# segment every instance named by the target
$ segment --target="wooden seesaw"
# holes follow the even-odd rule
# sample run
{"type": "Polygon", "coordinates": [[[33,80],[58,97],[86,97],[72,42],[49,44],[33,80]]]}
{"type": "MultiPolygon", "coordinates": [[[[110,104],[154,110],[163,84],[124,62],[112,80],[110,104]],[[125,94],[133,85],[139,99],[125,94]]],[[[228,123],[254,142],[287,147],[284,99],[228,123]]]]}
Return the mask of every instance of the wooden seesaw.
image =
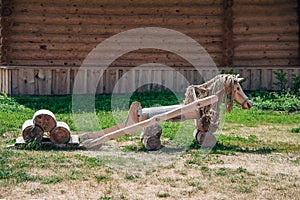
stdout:
{"type": "Polygon", "coordinates": [[[191,85],[186,90],[184,104],[169,106],[165,106],[153,108],[142,108],[140,102],[133,102],[129,110],[128,116],[124,123],[99,131],[86,133],[79,135],[80,140],[83,141],[82,145],[87,148],[99,148],[104,143],[112,139],[120,137],[126,134],[132,134],[137,132],[138,130],[143,129],[141,139],[145,147],[149,150],[156,150],[161,147],[160,138],[161,132],[161,128],[158,122],[169,121],[181,121],[194,119],[196,128],[193,134],[196,140],[205,148],[212,148],[216,143],[216,139],[213,134],[218,128],[220,121],[220,105],[223,101],[225,104],[225,111],[230,112],[233,108],[233,101],[240,105],[241,105],[243,109],[250,109],[253,104],[244,93],[239,83],[244,78],[239,78],[239,75],[221,74],[206,82],[200,85],[191,85]]]}
{"type": "Polygon", "coordinates": [[[169,120],[174,121],[182,121],[192,119],[196,119],[199,113],[199,109],[209,105],[217,102],[219,98],[215,95],[196,100],[186,105],[181,105],[165,106],[153,108],[146,108],[142,109],[140,102],[133,102],[129,110],[128,116],[125,122],[121,124],[96,132],[92,132],[83,134],[79,136],[80,139],[85,141],[81,144],[88,149],[93,148],[98,148],[102,146],[102,144],[108,141],[122,136],[126,134],[132,134],[136,133],[139,129],[145,129],[141,137],[145,146],[149,150],[154,150],[159,149],[161,145],[159,139],[161,132],[161,127],[156,123],[167,121],[169,120]]]}

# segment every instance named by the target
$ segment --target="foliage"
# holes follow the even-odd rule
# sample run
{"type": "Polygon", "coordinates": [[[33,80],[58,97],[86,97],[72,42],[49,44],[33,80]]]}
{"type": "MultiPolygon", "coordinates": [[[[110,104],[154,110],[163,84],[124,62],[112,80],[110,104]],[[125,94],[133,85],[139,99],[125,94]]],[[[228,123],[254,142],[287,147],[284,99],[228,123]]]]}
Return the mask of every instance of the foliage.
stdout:
{"type": "Polygon", "coordinates": [[[297,128],[292,128],[290,131],[293,133],[300,133],[300,127],[295,127],[297,128]]]}
{"type": "Polygon", "coordinates": [[[299,92],[300,94],[300,73],[299,75],[293,74],[292,76],[293,84],[291,89],[295,92],[299,92]]]}
{"type": "MultiPolygon", "coordinates": [[[[287,88],[288,79],[287,76],[287,72],[275,71],[272,72],[275,74],[275,78],[279,81],[277,82],[275,82],[274,85],[278,86],[280,90],[286,90],[287,88]]],[[[296,93],[300,92],[300,75],[294,74],[293,72],[292,77],[292,84],[290,89],[295,93],[296,93]]]]}
{"type": "Polygon", "coordinates": [[[221,74],[232,74],[237,75],[238,73],[238,71],[234,69],[223,69],[221,72],[221,74]]]}
{"type": "Polygon", "coordinates": [[[275,82],[274,85],[278,86],[280,90],[282,90],[286,89],[287,84],[288,80],[286,77],[287,73],[288,72],[273,71],[273,72],[275,76],[275,78],[280,82],[275,82]]]}
{"type": "Polygon", "coordinates": [[[264,110],[283,111],[292,112],[296,111],[300,111],[300,99],[298,94],[291,91],[290,89],[280,92],[257,91],[249,94],[249,98],[253,100],[255,106],[254,107],[255,109],[264,110]]]}

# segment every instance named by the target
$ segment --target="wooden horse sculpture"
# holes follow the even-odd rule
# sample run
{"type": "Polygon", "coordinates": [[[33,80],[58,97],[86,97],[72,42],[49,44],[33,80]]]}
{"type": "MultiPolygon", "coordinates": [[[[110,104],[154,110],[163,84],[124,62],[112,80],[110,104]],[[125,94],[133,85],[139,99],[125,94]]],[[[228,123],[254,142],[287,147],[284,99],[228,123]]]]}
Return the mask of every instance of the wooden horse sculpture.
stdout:
{"type": "Polygon", "coordinates": [[[225,101],[225,111],[230,112],[233,108],[233,102],[235,102],[240,105],[241,105],[243,109],[249,109],[254,105],[248,98],[243,91],[239,83],[244,78],[239,78],[238,75],[222,74],[217,76],[209,81],[203,84],[199,85],[192,85],[187,88],[186,93],[186,97],[183,104],[187,104],[193,101],[212,95],[218,96],[218,102],[209,105],[199,109],[199,113],[195,121],[196,129],[193,134],[195,138],[202,144],[202,147],[213,147],[216,143],[216,138],[211,134],[216,131],[219,126],[220,120],[220,106],[223,100],[225,101]]]}
{"type": "Polygon", "coordinates": [[[185,96],[184,104],[169,106],[165,106],[153,108],[142,108],[140,102],[133,102],[130,108],[127,119],[124,123],[100,131],[82,134],[80,137],[83,141],[83,146],[90,148],[96,148],[101,146],[104,142],[121,136],[125,134],[134,133],[140,129],[144,131],[141,138],[146,148],[150,150],[155,150],[160,148],[160,142],[161,128],[158,124],[158,122],[169,121],[182,121],[191,119],[195,119],[196,130],[194,132],[194,137],[205,147],[214,147],[216,140],[212,133],[216,131],[219,125],[219,121],[220,105],[225,97],[226,110],[230,112],[233,107],[233,101],[241,105],[245,109],[251,108],[253,104],[244,93],[239,83],[243,79],[233,75],[219,75],[204,84],[198,85],[192,85],[187,88],[185,96]]]}

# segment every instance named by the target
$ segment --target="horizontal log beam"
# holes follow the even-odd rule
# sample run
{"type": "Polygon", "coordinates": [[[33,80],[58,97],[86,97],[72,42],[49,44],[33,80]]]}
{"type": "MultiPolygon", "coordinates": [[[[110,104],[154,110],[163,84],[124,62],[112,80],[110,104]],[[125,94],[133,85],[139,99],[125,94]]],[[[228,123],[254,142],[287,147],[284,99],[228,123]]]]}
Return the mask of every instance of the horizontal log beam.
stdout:
{"type": "Polygon", "coordinates": [[[286,34],[288,33],[293,34],[297,34],[299,30],[299,28],[297,24],[287,24],[279,25],[275,26],[271,24],[259,24],[259,23],[255,25],[252,24],[251,26],[247,24],[236,24],[233,26],[233,30],[234,34],[243,34],[247,35],[252,34],[259,34],[278,33],[286,34]]]}
{"type": "Polygon", "coordinates": [[[294,42],[236,42],[235,45],[235,51],[262,51],[266,50],[277,51],[284,50],[297,51],[299,48],[299,44],[294,42]]]}
{"type": "Polygon", "coordinates": [[[286,67],[295,66],[300,66],[299,59],[265,59],[257,60],[251,59],[247,58],[249,59],[234,59],[233,62],[233,66],[241,66],[246,67],[259,66],[263,67],[264,66],[271,66],[269,67],[282,66],[286,67]]]}
{"type": "MultiPolygon", "coordinates": [[[[90,5],[101,7],[107,6],[107,5],[111,6],[117,4],[118,6],[135,5],[151,5],[155,6],[170,5],[178,5],[178,0],[168,0],[167,2],[163,1],[143,0],[144,1],[136,0],[128,0],[116,1],[118,2],[113,4],[111,0],[101,0],[101,3],[99,3],[99,0],[89,0],[90,5]]],[[[20,4],[24,6],[29,4],[30,5],[37,5],[45,7],[52,6],[50,5],[57,6],[66,6],[66,7],[70,6],[77,7],[81,6],[85,6],[87,5],[87,1],[77,0],[49,0],[45,1],[41,0],[25,0],[27,1],[19,0],[14,0],[15,4],[18,5],[20,4]]],[[[207,0],[196,1],[192,0],[184,0],[186,1],[180,3],[180,5],[196,5],[209,5],[222,4],[224,0],[213,0],[215,1],[207,0]]]]}
{"type": "Polygon", "coordinates": [[[126,15],[153,15],[154,12],[157,15],[166,15],[164,16],[172,15],[176,15],[180,16],[185,15],[195,15],[210,16],[223,15],[223,9],[222,5],[207,5],[187,4],[182,6],[180,5],[174,5],[166,3],[160,6],[156,5],[135,5],[131,6],[127,4],[124,6],[112,3],[104,7],[101,3],[93,4],[88,1],[88,4],[80,5],[76,4],[76,8],[73,3],[71,6],[65,5],[60,6],[56,4],[51,5],[44,2],[40,4],[44,6],[38,6],[30,4],[16,4],[15,7],[19,7],[19,9],[16,9],[16,12],[39,12],[43,12],[63,14],[67,13],[70,14],[80,14],[78,15],[87,14],[104,15],[106,14],[123,16],[126,15]]]}
{"type": "Polygon", "coordinates": [[[235,51],[235,59],[239,60],[244,59],[284,59],[297,59],[299,56],[298,48],[293,51],[289,50],[281,51],[265,51],[261,50],[253,51],[235,51]]]}
{"type": "MultiPolygon", "coordinates": [[[[202,26],[206,26],[209,24],[217,26],[222,24],[222,16],[177,16],[171,15],[165,16],[153,15],[146,15],[136,16],[132,15],[120,16],[106,14],[100,15],[91,15],[93,14],[85,15],[71,15],[52,13],[54,14],[40,14],[16,13],[9,18],[14,22],[15,25],[25,23],[35,24],[39,25],[41,23],[46,24],[59,25],[63,24],[74,25],[83,25],[81,26],[90,25],[96,25],[101,24],[106,25],[110,25],[110,24],[122,26],[127,25],[137,25],[135,26],[143,25],[152,26],[156,25],[165,26],[179,25],[202,26]]],[[[201,13],[201,11],[198,12],[201,13]]]]}
{"type": "MultiPolygon", "coordinates": [[[[42,26],[35,24],[24,23],[17,26],[13,26],[9,27],[11,34],[19,33],[21,32],[25,34],[31,33],[36,34],[60,34],[73,35],[71,34],[87,35],[92,34],[109,35],[111,36],[119,33],[124,31],[136,28],[141,28],[141,26],[135,25],[126,25],[121,26],[117,25],[83,25],[48,25],[46,24],[42,26]]],[[[205,35],[222,35],[223,31],[222,27],[215,26],[211,25],[203,26],[198,26],[200,27],[195,26],[176,24],[177,25],[166,26],[166,28],[177,30],[185,34],[198,36],[205,35]]]]}
{"type": "Polygon", "coordinates": [[[258,42],[256,43],[263,42],[276,42],[276,44],[280,42],[289,42],[298,43],[298,36],[297,34],[285,33],[279,33],[269,32],[271,33],[259,34],[238,34],[234,36],[234,38],[235,42],[243,43],[247,43],[258,42]]]}

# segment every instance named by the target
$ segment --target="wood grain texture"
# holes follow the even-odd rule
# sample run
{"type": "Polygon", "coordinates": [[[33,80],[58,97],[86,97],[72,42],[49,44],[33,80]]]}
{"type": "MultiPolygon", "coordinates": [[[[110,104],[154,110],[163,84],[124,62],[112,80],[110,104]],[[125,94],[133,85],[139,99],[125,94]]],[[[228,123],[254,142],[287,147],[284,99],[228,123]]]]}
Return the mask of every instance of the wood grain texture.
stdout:
{"type": "MultiPolygon", "coordinates": [[[[290,86],[292,73],[299,74],[299,41],[298,34],[299,30],[297,10],[297,1],[293,0],[196,0],[187,0],[183,1],[173,0],[164,1],[142,0],[118,0],[113,2],[109,0],[73,0],[25,0],[14,0],[10,1],[2,1],[0,27],[1,27],[0,54],[2,68],[0,70],[0,90],[15,95],[21,94],[40,95],[60,95],[72,93],[75,79],[79,68],[89,53],[100,43],[118,33],[135,28],[148,27],[160,27],[174,30],[184,34],[198,42],[208,53],[220,70],[227,67],[235,69],[248,79],[244,84],[248,90],[259,89],[278,89],[273,87],[274,79],[272,70],[287,70],[290,86]]],[[[104,71],[96,68],[90,69],[82,69],[83,73],[79,73],[83,82],[81,90],[87,93],[110,93],[114,91],[116,83],[121,80],[121,86],[114,92],[123,93],[137,89],[141,91],[148,89],[161,89],[162,87],[154,84],[138,86],[142,79],[148,82],[160,82],[170,86],[176,91],[184,90],[183,77],[191,84],[197,84],[217,74],[218,69],[211,69],[205,60],[205,56],[193,51],[185,41],[176,37],[165,34],[157,33],[148,38],[148,42],[153,45],[168,41],[173,41],[165,45],[171,48],[180,47],[182,53],[189,54],[191,58],[201,58],[196,67],[201,67],[202,76],[196,73],[189,62],[180,56],[168,51],[156,49],[138,49],[127,53],[115,59],[108,69],[104,71]],[[133,68],[148,63],[162,64],[173,68],[177,71],[142,69],[137,70],[133,68]],[[122,80],[131,70],[134,78],[126,84],[122,80]]],[[[138,46],[142,44],[140,38],[134,35],[122,39],[123,44],[138,46]]],[[[109,56],[114,49],[108,47],[95,51],[105,57],[109,56]]],[[[108,60],[103,59],[100,63],[97,59],[91,59],[88,64],[97,67],[108,60]]]]}

